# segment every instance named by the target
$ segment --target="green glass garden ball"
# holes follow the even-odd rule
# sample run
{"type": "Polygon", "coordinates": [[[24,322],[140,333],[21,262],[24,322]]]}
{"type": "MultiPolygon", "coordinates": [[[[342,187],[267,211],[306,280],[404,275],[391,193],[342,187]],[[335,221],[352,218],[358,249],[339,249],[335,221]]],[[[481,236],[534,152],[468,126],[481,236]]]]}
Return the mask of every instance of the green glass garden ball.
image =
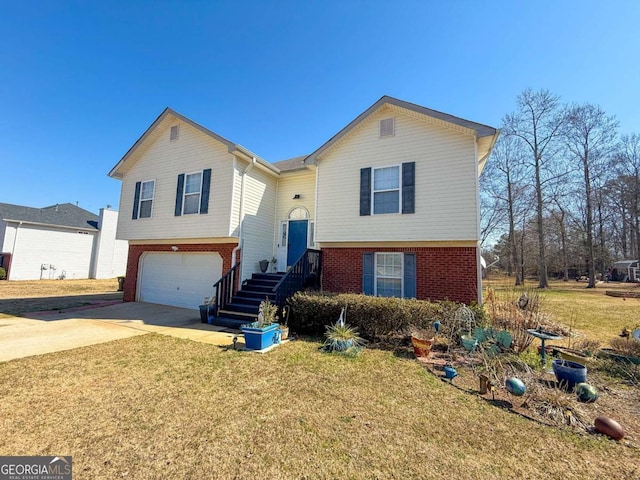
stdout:
{"type": "Polygon", "coordinates": [[[526,391],[526,387],[524,383],[519,379],[515,377],[511,377],[506,379],[505,384],[506,390],[510,393],[515,396],[520,396],[524,395],[526,391]]]}
{"type": "Polygon", "coordinates": [[[591,403],[595,402],[599,396],[598,392],[595,387],[586,383],[578,383],[575,388],[575,391],[577,398],[580,402],[591,403]]]}

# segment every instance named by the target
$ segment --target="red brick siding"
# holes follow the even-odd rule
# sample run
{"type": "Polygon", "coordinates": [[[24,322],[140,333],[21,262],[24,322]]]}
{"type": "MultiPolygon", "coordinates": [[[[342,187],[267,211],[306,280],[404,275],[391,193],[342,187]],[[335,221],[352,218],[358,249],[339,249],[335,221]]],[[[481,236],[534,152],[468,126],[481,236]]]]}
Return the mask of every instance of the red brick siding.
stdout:
{"type": "Polygon", "coordinates": [[[446,299],[458,302],[470,303],[478,300],[477,281],[477,250],[473,247],[430,247],[408,248],[400,247],[390,248],[382,246],[367,248],[322,248],[322,282],[323,290],[342,293],[362,293],[362,270],[363,252],[416,252],[417,297],[421,299],[442,300],[446,299]]]}
{"type": "Polygon", "coordinates": [[[218,252],[223,260],[222,272],[224,273],[231,268],[231,256],[233,248],[237,245],[233,243],[219,244],[189,244],[172,243],[166,244],[129,245],[129,249],[128,259],[124,289],[124,301],[135,301],[136,297],[137,279],[140,257],[145,252],[171,252],[171,246],[178,246],[180,252],[218,252]]]}

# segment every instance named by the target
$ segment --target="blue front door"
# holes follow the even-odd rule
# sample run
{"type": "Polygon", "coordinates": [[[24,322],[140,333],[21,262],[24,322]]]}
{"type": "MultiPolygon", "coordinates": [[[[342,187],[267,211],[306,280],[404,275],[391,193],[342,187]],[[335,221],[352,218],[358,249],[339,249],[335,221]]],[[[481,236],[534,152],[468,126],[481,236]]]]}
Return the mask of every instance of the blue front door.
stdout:
{"type": "Polygon", "coordinates": [[[288,235],[287,258],[287,266],[291,266],[297,261],[307,248],[308,220],[290,220],[288,226],[288,235]]]}

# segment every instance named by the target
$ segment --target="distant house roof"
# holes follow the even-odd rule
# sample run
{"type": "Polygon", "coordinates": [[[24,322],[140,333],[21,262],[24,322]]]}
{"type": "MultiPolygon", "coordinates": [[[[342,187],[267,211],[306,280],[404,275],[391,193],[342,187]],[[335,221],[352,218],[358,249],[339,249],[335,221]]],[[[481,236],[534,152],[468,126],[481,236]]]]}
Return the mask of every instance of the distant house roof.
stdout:
{"type": "Polygon", "coordinates": [[[285,172],[301,170],[308,169],[304,162],[308,155],[304,155],[289,159],[276,162],[273,163],[274,166],[278,168],[280,172],[285,172]]]}
{"type": "Polygon", "coordinates": [[[7,221],[11,221],[53,226],[91,230],[98,230],[98,216],[88,211],[78,207],[70,203],[58,204],[41,208],[35,208],[4,203],[0,203],[0,219],[7,221]]]}
{"type": "Polygon", "coordinates": [[[632,266],[637,263],[638,263],[638,260],[620,260],[622,261],[618,261],[613,264],[612,268],[628,268],[632,266]]]}

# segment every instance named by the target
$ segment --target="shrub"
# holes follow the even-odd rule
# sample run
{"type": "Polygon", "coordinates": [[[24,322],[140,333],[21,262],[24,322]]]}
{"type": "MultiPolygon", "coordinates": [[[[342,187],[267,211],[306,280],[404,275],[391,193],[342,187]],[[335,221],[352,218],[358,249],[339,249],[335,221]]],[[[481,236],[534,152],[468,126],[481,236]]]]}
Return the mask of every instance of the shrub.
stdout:
{"type": "MultiPolygon", "coordinates": [[[[318,336],[323,335],[327,326],[334,323],[338,318],[342,308],[347,308],[345,321],[357,328],[361,336],[369,340],[376,341],[388,336],[405,335],[412,329],[433,329],[433,322],[440,320],[443,330],[449,328],[453,314],[460,305],[453,302],[432,302],[410,299],[374,297],[358,294],[332,294],[313,292],[298,292],[289,301],[291,308],[290,328],[297,333],[318,336]]],[[[485,320],[483,308],[473,304],[471,308],[477,321],[482,324],[485,320]]]]}
{"type": "Polygon", "coordinates": [[[0,267],[0,280],[5,280],[6,278],[6,270],[2,267],[0,267]]]}

